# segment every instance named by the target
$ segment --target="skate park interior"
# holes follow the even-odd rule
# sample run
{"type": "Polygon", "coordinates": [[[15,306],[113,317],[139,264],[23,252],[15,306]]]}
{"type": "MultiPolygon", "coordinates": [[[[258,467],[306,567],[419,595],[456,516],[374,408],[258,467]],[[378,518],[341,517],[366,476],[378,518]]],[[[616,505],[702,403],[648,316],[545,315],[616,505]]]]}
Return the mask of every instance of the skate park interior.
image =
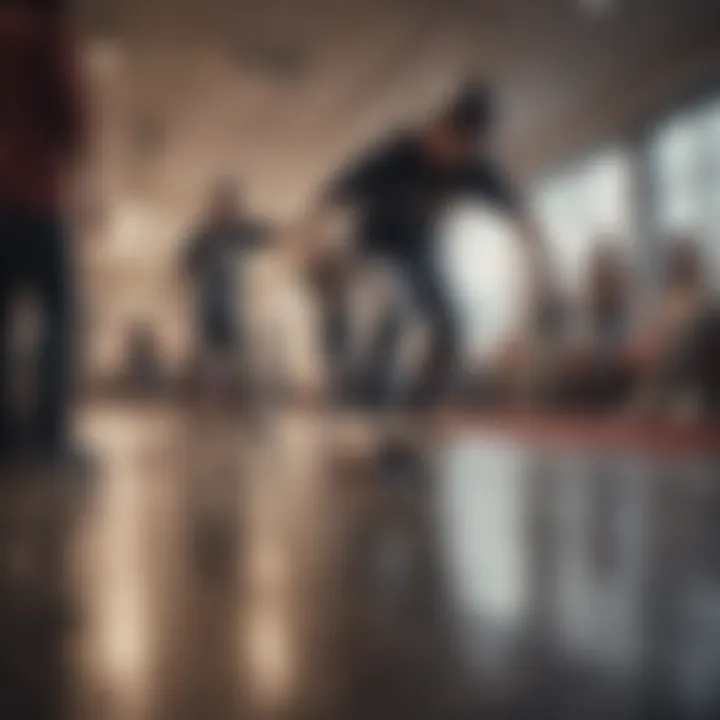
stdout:
{"type": "Polygon", "coordinates": [[[336,167],[393,127],[420,119],[470,74],[489,79],[500,97],[497,150],[542,225],[565,293],[578,296],[597,243],[610,237],[636,268],[632,287],[651,308],[662,281],[664,237],[693,233],[715,295],[720,281],[720,8],[713,0],[364,0],[204,0],[75,0],[72,20],[78,31],[94,123],[87,211],[75,237],[81,315],[73,431],[90,458],[82,469],[50,478],[30,467],[7,473],[0,481],[0,719],[95,720],[501,720],[710,720],[720,715],[720,425],[716,419],[676,417],[648,421],[626,413],[500,403],[475,374],[517,332],[533,303],[505,220],[461,203],[446,218],[443,266],[461,318],[466,385],[435,413],[360,412],[315,401],[285,402],[242,385],[229,401],[194,392],[193,302],[179,268],[182,249],[214,178],[237,176],[254,213],[271,223],[273,239],[248,262],[244,316],[261,315],[284,276],[287,244],[318,188],[336,167]],[[150,339],[153,372],[135,366],[133,339],[139,327],[150,339]]]}

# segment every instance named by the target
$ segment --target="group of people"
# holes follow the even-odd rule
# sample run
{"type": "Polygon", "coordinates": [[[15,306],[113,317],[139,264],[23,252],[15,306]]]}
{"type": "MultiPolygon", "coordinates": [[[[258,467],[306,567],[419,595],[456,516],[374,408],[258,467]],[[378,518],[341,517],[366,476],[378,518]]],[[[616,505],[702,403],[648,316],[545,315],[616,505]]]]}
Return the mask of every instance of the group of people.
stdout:
{"type": "Polygon", "coordinates": [[[640,292],[648,286],[626,243],[612,237],[598,237],[578,295],[564,296],[556,286],[540,286],[544,292],[527,308],[526,323],[480,366],[468,367],[459,354],[461,328],[437,260],[427,245],[373,245],[369,250],[357,234],[357,218],[324,209],[285,242],[245,217],[232,184],[221,183],[212,194],[208,219],[187,245],[184,265],[197,287],[199,345],[210,359],[210,376],[223,365],[233,374],[242,358],[259,357],[264,371],[295,351],[306,362],[295,378],[294,390],[346,405],[416,408],[467,397],[483,405],[504,406],[532,405],[557,409],[626,412],[637,416],[667,414],[696,417],[718,412],[720,397],[720,307],[708,281],[702,247],[690,236],[671,236],[663,244],[661,276],[653,293],[640,292]],[[248,258],[248,250],[262,248],[258,255],[288,260],[276,283],[261,282],[262,292],[238,293],[239,265],[229,258],[248,258]],[[269,343],[241,322],[248,301],[262,306],[265,318],[271,315],[269,343]]]}
{"type": "MultiPolygon", "coordinates": [[[[301,280],[305,305],[296,292],[291,301],[278,305],[280,341],[270,344],[268,354],[283,354],[291,337],[300,346],[300,334],[313,335],[315,373],[306,373],[303,391],[342,403],[382,407],[432,407],[465,391],[472,381],[462,377],[461,328],[437,254],[437,221],[448,202],[468,194],[504,214],[527,255],[533,284],[527,325],[475,373],[484,401],[514,405],[530,403],[551,408],[619,410],[640,414],[669,413],[695,417],[717,412],[719,403],[720,315],[704,271],[706,266],[699,244],[687,236],[666,239],[660,294],[641,296],[637,290],[647,286],[621,242],[614,238],[599,238],[589,262],[580,298],[567,299],[554,283],[551,258],[511,185],[490,159],[489,142],[493,128],[492,100],[487,89],[469,85],[426,125],[399,133],[361,160],[341,170],[326,186],[308,221],[286,243],[286,253],[297,261],[280,284],[286,289],[301,280]],[[302,331],[302,314],[314,313],[314,321],[302,331]]],[[[208,220],[189,245],[187,265],[198,280],[204,346],[230,350],[238,339],[234,321],[238,296],[229,290],[235,271],[226,251],[272,243],[272,234],[264,233],[240,211],[231,186],[224,184],[213,193],[208,220]]],[[[272,306],[269,291],[260,302],[272,306]]]]}
{"type": "MultiPolygon", "coordinates": [[[[491,156],[495,109],[490,91],[472,82],[424,125],[399,131],[358,161],[341,168],[323,188],[309,216],[282,251],[294,260],[294,280],[301,283],[319,318],[316,337],[327,370],[311,390],[343,402],[432,408],[452,394],[460,363],[460,327],[437,258],[437,220],[450,202],[465,195],[491,205],[511,223],[532,270],[533,323],[486,373],[486,380],[504,397],[530,396],[555,405],[614,404],[633,396],[652,406],[669,386],[691,380],[717,406],[717,320],[701,281],[703,262],[696,247],[687,242],[671,246],[667,260],[667,293],[662,303],[639,328],[634,319],[632,268],[616,250],[600,249],[590,265],[586,308],[574,313],[557,297],[549,255],[520,197],[491,156]],[[582,328],[586,337],[579,339],[572,326],[582,328]]],[[[19,293],[31,293],[42,311],[44,326],[38,402],[25,435],[34,452],[53,457],[66,451],[72,294],[65,202],[72,172],[87,146],[86,122],[72,49],[65,36],[60,2],[49,0],[10,0],[0,6],[0,381],[0,455],[17,447],[22,434],[12,413],[7,346],[13,301],[19,293]]],[[[266,225],[252,220],[233,181],[222,181],[213,191],[208,212],[187,244],[183,266],[197,288],[199,341],[219,368],[242,342],[236,311],[239,278],[237,257],[260,245],[281,244],[266,225]]],[[[278,356],[292,332],[281,332],[268,354],[278,356]]],[[[279,312],[288,320],[294,308],[286,304],[279,312]]],[[[253,302],[274,305],[261,295],[253,302]]]]}
{"type": "MultiPolygon", "coordinates": [[[[433,406],[447,395],[459,360],[460,330],[436,253],[436,226],[444,208],[459,196],[470,196],[495,207],[509,218],[528,255],[539,294],[549,287],[548,263],[542,246],[510,182],[491,159],[490,142],[494,126],[492,94],[482,86],[469,84],[442,110],[421,127],[400,131],[359,161],[341,169],[324,187],[309,219],[293,237],[294,255],[302,258],[297,266],[322,315],[320,338],[328,371],[324,391],[339,401],[380,405],[433,406]],[[426,332],[423,347],[418,349],[416,366],[409,372],[398,366],[411,326],[422,326],[426,332]],[[369,327],[358,349],[358,306],[367,307],[380,293],[390,301],[370,311],[369,327]]],[[[229,262],[228,250],[246,250],[259,236],[254,224],[244,218],[226,185],[214,191],[207,220],[193,237],[187,252],[187,264],[198,281],[202,332],[206,347],[233,346],[235,331],[230,321],[235,294],[229,290],[233,278],[238,278],[237,265],[229,262]]]]}
{"type": "MultiPolygon", "coordinates": [[[[327,184],[309,219],[287,244],[297,261],[281,283],[286,288],[301,278],[306,306],[297,293],[279,309],[281,339],[301,344],[302,314],[314,313],[314,323],[305,328],[317,350],[311,364],[322,370],[305,374],[304,390],[339,403],[377,407],[432,407],[465,393],[472,381],[464,377],[460,353],[462,329],[438,257],[438,219],[450,200],[469,195],[503,213],[524,250],[531,270],[532,301],[526,326],[475,373],[482,400],[506,405],[533,404],[551,408],[621,410],[636,414],[699,416],[717,412],[719,401],[720,320],[699,244],[688,237],[667,238],[664,251],[664,277],[660,294],[641,296],[638,289],[648,286],[624,248],[629,245],[612,238],[599,238],[589,262],[580,298],[564,298],[553,277],[552,260],[518,195],[489,156],[494,114],[490,92],[473,85],[463,88],[452,102],[423,126],[401,132],[357,162],[343,169],[327,184]]],[[[211,205],[210,221],[192,243],[189,258],[202,258],[202,248],[217,247],[218,253],[207,253],[201,294],[207,345],[232,345],[231,317],[238,307],[228,302],[227,281],[219,278],[231,265],[221,260],[231,235],[237,247],[247,248],[260,237],[255,225],[237,213],[222,225],[222,207],[232,206],[221,186],[211,205]],[[233,227],[235,232],[223,236],[222,227],[233,227]]],[[[270,345],[269,354],[283,354],[283,341],[270,345]]],[[[271,306],[270,293],[260,301],[271,306]]]]}
{"type": "Polygon", "coordinates": [[[665,241],[659,291],[644,296],[642,290],[644,284],[626,244],[614,238],[600,238],[590,259],[579,298],[572,302],[557,296],[538,306],[528,327],[499,352],[485,379],[497,396],[509,401],[524,397],[552,407],[626,412],[631,416],[665,416],[690,419],[716,414],[720,406],[720,307],[706,276],[707,264],[699,244],[690,236],[671,236],[665,241]]]}

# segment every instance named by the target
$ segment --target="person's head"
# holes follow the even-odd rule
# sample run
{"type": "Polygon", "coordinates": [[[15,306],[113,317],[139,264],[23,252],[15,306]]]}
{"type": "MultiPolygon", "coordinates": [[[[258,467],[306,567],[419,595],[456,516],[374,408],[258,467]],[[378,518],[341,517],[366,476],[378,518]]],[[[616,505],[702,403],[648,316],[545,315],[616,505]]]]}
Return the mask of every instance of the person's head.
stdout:
{"type": "Polygon", "coordinates": [[[679,236],[671,239],[668,245],[667,255],[666,284],[669,289],[695,289],[700,287],[703,282],[702,260],[700,250],[696,241],[691,236],[679,236]]]}
{"type": "Polygon", "coordinates": [[[494,124],[494,103],[493,94],[489,87],[479,83],[473,82],[465,85],[457,94],[453,100],[435,119],[427,128],[426,137],[426,146],[433,159],[440,164],[448,166],[459,166],[473,159],[487,141],[494,124]]]}
{"type": "Polygon", "coordinates": [[[211,222],[227,222],[232,221],[242,214],[244,209],[241,189],[234,180],[227,178],[219,179],[212,187],[209,196],[209,214],[211,222]]]}

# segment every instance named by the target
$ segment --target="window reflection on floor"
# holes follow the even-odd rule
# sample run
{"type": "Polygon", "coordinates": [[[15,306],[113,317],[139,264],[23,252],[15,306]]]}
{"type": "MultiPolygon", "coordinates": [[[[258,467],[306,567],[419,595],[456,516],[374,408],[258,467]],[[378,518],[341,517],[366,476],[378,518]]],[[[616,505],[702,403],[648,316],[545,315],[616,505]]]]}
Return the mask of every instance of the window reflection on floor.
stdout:
{"type": "Polygon", "coordinates": [[[717,462],[703,457],[666,459],[628,452],[601,452],[575,447],[546,449],[472,430],[391,444],[377,418],[349,419],[327,414],[282,413],[262,431],[231,414],[194,412],[175,406],[109,404],[89,408],[81,422],[82,434],[98,460],[91,481],[54,484],[20,477],[0,485],[1,670],[0,716],[127,720],[214,717],[367,719],[485,717],[534,718],[713,718],[720,707],[720,544],[716,531],[720,509],[717,462]]]}

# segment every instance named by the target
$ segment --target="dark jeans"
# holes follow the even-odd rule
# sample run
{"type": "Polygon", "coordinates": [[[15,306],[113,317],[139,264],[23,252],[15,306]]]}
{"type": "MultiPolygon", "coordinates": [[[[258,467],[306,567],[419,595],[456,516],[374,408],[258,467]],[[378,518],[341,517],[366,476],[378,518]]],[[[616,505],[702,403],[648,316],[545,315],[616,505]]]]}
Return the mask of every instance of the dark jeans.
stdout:
{"type": "Polygon", "coordinates": [[[36,299],[43,316],[36,411],[30,423],[30,438],[37,449],[44,452],[56,452],[66,440],[69,380],[69,346],[71,314],[71,277],[67,243],[62,223],[58,218],[0,207],[0,448],[10,449],[19,441],[20,431],[10,405],[10,393],[9,336],[12,302],[17,292],[29,292],[36,299]]]}
{"type": "Polygon", "coordinates": [[[380,329],[371,357],[369,372],[363,384],[362,393],[367,399],[382,403],[388,403],[394,400],[422,406],[435,403],[450,391],[458,357],[458,332],[455,311],[441,275],[439,265],[431,255],[378,257],[380,263],[389,266],[414,312],[429,326],[431,334],[431,346],[429,355],[417,379],[398,396],[392,388],[392,372],[406,327],[407,313],[391,311],[387,320],[380,329]]]}
{"type": "Polygon", "coordinates": [[[234,350],[237,342],[237,332],[231,310],[215,308],[202,308],[200,312],[201,316],[200,323],[200,332],[201,342],[204,349],[221,353],[229,353],[234,350]]]}
{"type": "Polygon", "coordinates": [[[232,354],[240,340],[240,324],[238,320],[235,304],[238,293],[236,288],[225,283],[222,278],[218,279],[209,273],[201,273],[199,278],[197,315],[198,329],[198,339],[201,345],[201,349],[223,355],[232,354]]]}

